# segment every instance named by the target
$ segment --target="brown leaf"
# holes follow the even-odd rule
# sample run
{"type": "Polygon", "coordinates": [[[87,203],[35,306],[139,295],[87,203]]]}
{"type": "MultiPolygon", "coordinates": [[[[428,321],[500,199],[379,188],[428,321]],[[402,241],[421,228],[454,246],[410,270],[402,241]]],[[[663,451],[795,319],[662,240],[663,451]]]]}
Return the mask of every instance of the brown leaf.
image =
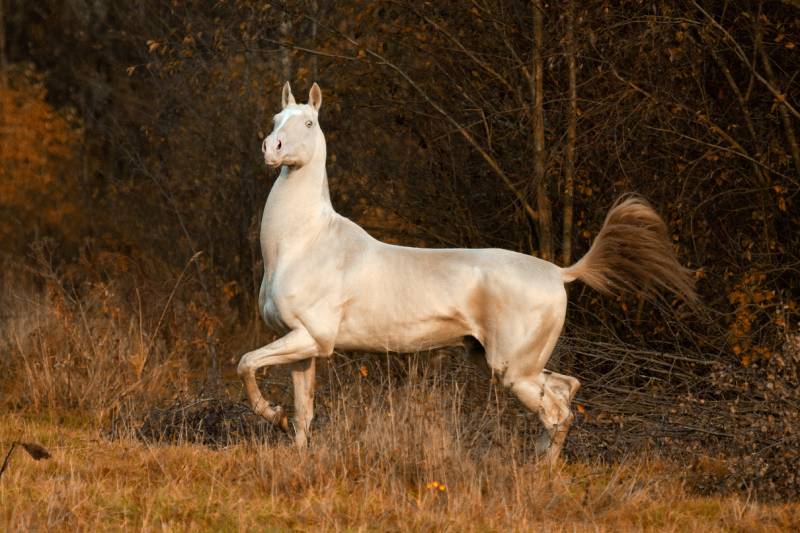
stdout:
{"type": "Polygon", "coordinates": [[[51,454],[44,447],[40,445],[35,443],[25,442],[18,443],[23,447],[34,460],[38,460],[51,458],[51,454]]]}

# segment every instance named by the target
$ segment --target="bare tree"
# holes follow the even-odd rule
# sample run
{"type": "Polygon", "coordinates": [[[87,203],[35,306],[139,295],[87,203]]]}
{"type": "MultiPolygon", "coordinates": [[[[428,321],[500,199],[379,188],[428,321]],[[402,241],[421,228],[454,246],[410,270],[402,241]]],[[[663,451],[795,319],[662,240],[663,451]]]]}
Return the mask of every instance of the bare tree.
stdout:
{"type": "MultiPolygon", "coordinates": [[[[790,115],[786,103],[786,93],[780,93],[776,98],[778,102],[778,110],[787,140],[798,176],[800,176],[800,148],[798,144],[790,115]]],[[[763,31],[760,20],[756,20],[755,39],[755,45],[762,62],[767,79],[770,85],[778,90],[780,86],[776,78],[769,55],[767,53],[763,44],[763,31]]]]}
{"type": "Polygon", "coordinates": [[[543,44],[543,9],[541,0],[532,0],[533,22],[533,34],[534,38],[532,58],[533,76],[531,80],[533,137],[534,149],[534,180],[537,204],[537,225],[539,241],[539,256],[548,261],[554,260],[551,203],[548,194],[547,180],[545,174],[545,151],[543,97],[543,85],[544,69],[542,56],[543,44]]]}
{"type": "Polygon", "coordinates": [[[6,45],[5,18],[4,20],[4,9],[2,0],[0,0],[0,88],[5,88],[7,85],[7,68],[6,45]]]}
{"type": "Polygon", "coordinates": [[[575,13],[574,0],[569,0],[567,5],[566,22],[566,55],[568,71],[568,92],[569,104],[567,114],[567,142],[565,156],[564,187],[563,192],[563,227],[562,250],[562,263],[565,267],[571,263],[574,199],[575,150],[577,121],[576,57],[576,50],[574,26],[575,13]]]}

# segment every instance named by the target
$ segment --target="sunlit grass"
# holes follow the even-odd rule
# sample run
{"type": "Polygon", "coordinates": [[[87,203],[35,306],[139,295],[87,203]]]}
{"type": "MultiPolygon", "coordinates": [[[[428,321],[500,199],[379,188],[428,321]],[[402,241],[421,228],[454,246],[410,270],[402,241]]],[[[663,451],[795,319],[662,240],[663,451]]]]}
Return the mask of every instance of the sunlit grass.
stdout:
{"type": "MultiPolygon", "coordinates": [[[[148,365],[132,366],[130,357],[140,353],[143,321],[138,315],[107,316],[95,309],[84,323],[80,312],[51,295],[52,301],[26,303],[0,330],[0,384],[6,412],[0,416],[0,453],[16,441],[41,443],[53,456],[37,462],[17,449],[0,481],[0,531],[262,531],[266,530],[469,531],[619,531],[642,530],[693,531],[796,531],[800,525],[800,503],[768,504],[743,495],[701,496],[691,491],[689,467],[644,453],[614,464],[568,460],[552,469],[536,460],[531,445],[536,416],[514,417],[491,388],[475,392],[425,354],[393,362],[390,358],[340,359],[319,365],[318,418],[308,451],[297,451],[285,435],[259,441],[260,432],[222,432],[218,448],[196,444],[197,429],[178,416],[172,433],[150,432],[148,442],[140,438],[142,415],[180,395],[189,395],[189,404],[209,407],[205,401],[191,396],[187,375],[191,360],[163,347],[153,351],[148,365]]],[[[242,393],[230,364],[231,376],[219,393],[230,406],[242,393]]],[[[276,371],[265,387],[273,398],[275,383],[290,382],[276,371]]],[[[288,386],[277,400],[286,403],[288,386]]],[[[86,301],[104,303],[92,293],[86,301]]]]}
{"type": "Polygon", "coordinates": [[[252,442],[214,449],[192,444],[152,445],[133,440],[105,440],[96,429],[72,423],[63,424],[15,415],[0,416],[0,443],[22,438],[42,444],[54,455],[51,460],[36,462],[23,454],[14,456],[0,484],[0,528],[7,531],[52,530],[163,530],[240,531],[273,529],[456,530],[460,531],[511,530],[628,530],[632,529],[777,531],[794,529],[800,517],[800,504],[766,505],[737,496],[717,497],[694,496],[684,489],[678,466],[644,458],[617,465],[579,463],[562,465],[553,471],[537,463],[519,464],[496,449],[476,457],[443,455],[426,465],[404,441],[392,449],[376,449],[369,443],[372,427],[327,440],[331,430],[323,430],[309,452],[296,451],[288,442],[268,445],[252,442]]]}

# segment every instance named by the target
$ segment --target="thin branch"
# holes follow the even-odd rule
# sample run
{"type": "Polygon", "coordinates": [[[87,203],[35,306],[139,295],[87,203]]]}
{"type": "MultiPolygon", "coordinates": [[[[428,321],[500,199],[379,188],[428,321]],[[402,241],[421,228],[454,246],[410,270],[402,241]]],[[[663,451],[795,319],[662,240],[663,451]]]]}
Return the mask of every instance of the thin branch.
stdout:
{"type": "Polygon", "coordinates": [[[355,56],[348,56],[305,47],[289,42],[265,38],[264,41],[269,43],[299,51],[313,55],[348,61],[364,61],[363,59],[355,56]]]}
{"type": "MultiPolygon", "coordinates": [[[[784,128],[784,132],[791,151],[793,160],[799,176],[800,176],[800,148],[797,141],[791,119],[787,111],[788,106],[781,106],[778,108],[781,119],[784,128]]],[[[762,33],[760,23],[756,20],[756,30],[755,46],[761,58],[766,73],[771,83],[776,84],[776,79],[769,56],[763,46],[762,33]]]]}
{"type": "MultiPolygon", "coordinates": [[[[733,149],[699,140],[689,136],[675,132],[671,132],[677,135],[696,142],[734,154],[774,174],[789,180],[797,185],[798,181],[790,177],[773,169],[749,155],[742,145],[729,134],[717,125],[707,116],[698,119],[698,113],[687,106],[678,102],[673,101],[668,103],[674,105],[692,116],[698,122],[709,128],[710,131],[718,135],[733,147],[733,149]]],[[[643,89],[633,82],[621,76],[614,66],[609,63],[609,66],[614,76],[637,92],[659,104],[659,99],[654,95],[643,89]]],[[[670,130],[652,127],[656,131],[670,132],[670,130]]]]}
{"type": "Polygon", "coordinates": [[[562,265],[567,266],[571,264],[574,199],[575,153],[577,122],[577,98],[576,49],[574,25],[575,21],[575,11],[574,0],[568,0],[566,37],[568,76],[568,89],[569,103],[567,117],[567,140],[565,156],[565,171],[564,175],[563,202],[562,255],[562,265]]]}
{"type": "Polygon", "coordinates": [[[542,54],[544,29],[543,22],[543,12],[540,0],[531,1],[534,40],[532,54],[532,65],[533,77],[530,83],[531,97],[531,116],[533,128],[533,159],[534,163],[533,182],[536,191],[537,215],[536,219],[539,241],[539,252],[542,258],[548,261],[554,260],[551,202],[549,198],[545,164],[546,155],[545,150],[543,85],[544,69],[542,54]]]}
{"type": "Polygon", "coordinates": [[[408,5],[406,8],[433,27],[448,38],[457,47],[476,64],[485,71],[493,76],[498,81],[512,94],[518,95],[518,91],[510,84],[508,80],[489,65],[478,57],[476,53],[466,48],[458,38],[434,20],[408,5]]]}
{"type": "Polygon", "coordinates": [[[720,30],[723,34],[732,44],[740,60],[749,68],[752,73],[775,97],[779,102],[797,118],[800,119],[800,114],[788,101],[785,95],[778,90],[756,70],[755,62],[750,62],[739,44],[724,27],[720,24],[705,10],[694,0],[692,0],[693,5],[706,16],[713,26],[720,30]]]}
{"type": "Polygon", "coordinates": [[[531,220],[535,222],[538,218],[537,213],[522,193],[515,185],[508,174],[503,170],[499,163],[490,153],[486,151],[470,132],[440,105],[431,98],[407,72],[381,54],[361,45],[356,39],[338,30],[322,24],[314,17],[307,14],[301,15],[311,22],[315,22],[321,27],[340,36],[369,56],[375,59],[378,65],[383,65],[394,71],[402,78],[438,113],[457,130],[462,137],[473,147],[514,196],[531,220]]]}
{"type": "Polygon", "coordinates": [[[187,262],[180,274],[167,300],[154,330],[149,340],[140,372],[143,370],[146,365],[149,355],[150,354],[156,337],[158,333],[174,296],[189,267],[202,253],[202,251],[197,251],[187,262]]]}

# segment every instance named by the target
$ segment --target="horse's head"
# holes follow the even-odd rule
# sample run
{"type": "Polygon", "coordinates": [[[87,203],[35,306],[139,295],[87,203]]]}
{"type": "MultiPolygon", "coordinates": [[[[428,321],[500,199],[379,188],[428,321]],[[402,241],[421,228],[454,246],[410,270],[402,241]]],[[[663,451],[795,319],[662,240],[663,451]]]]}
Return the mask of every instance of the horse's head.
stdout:
{"type": "Polygon", "coordinates": [[[262,148],[266,164],[273,167],[284,165],[296,167],[302,167],[310,161],[318,149],[320,144],[324,144],[324,137],[318,123],[318,113],[322,100],[321,88],[315,82],[309,92],[309,99],[307,104],[297,104],[292,93],[288,80],[282,88],[282,111],[273,118],[274,126],[273,130],[263,141],[262,148]]]}

